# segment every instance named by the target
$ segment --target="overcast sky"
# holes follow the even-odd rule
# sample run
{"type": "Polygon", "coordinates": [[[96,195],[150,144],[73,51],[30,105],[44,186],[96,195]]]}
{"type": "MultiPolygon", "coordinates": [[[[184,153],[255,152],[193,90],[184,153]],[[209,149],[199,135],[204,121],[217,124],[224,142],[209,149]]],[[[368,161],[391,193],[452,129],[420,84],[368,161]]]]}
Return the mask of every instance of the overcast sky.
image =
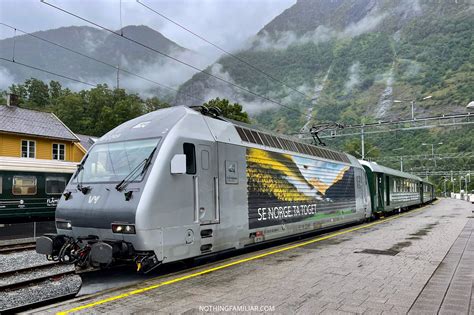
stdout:
{"type": "MultiPolygon", "coordinates": [[[[144,3],[187,27],[211,41],[228,49],[238,48],[242,42],[259,31],[262,27],[287,8],[294,4],[297,0],[140,0],[144,3]]],[[[0,21],[30,32],[74,25],[88,25],[87,23],[41,3],[40,0],[0,0],[0,21]]],[[[134,0],[122,0],[122,26],[144,24],[164,34],[165,36],[183,46],[197,51],[208,50],[209,46],[183,30],[143,7],[134,0]]],[[[120,0],[46,0],[49,2],[112,29],[120,29],[119,7],[120,0]]],[[[13,37],[13,31],[0,25],[0,38],[13,37]]]]}

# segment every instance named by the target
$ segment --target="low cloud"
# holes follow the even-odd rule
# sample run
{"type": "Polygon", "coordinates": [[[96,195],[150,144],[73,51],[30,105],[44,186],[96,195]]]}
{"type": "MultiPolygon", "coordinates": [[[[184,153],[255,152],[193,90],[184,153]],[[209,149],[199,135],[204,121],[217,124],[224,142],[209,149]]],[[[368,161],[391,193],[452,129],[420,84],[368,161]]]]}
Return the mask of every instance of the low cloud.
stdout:
{"type": "Polygon", "coordinates": [[[346,90],[350,91],[360,83],[360,63],[358,62],[354,62],[349,69],[349,78],[345,85],[346,90]]]}
{"type": "Polygon", "coordinates": [[[251,39],[245,46],[246,49],[252,49],[260,51],[276,49],[274,50],[283,50],[293,45],[297,46],[309,43],[317,44],[334,39],[355,37],[373,30],[387,17],[387,13],[377,14],[373,13],[366,16],[357,22],[349,24],[348,26],[341,31],[337,31],[329,27],[322,25],[318,26],[314,31],[310,31],[302,35],[298,35],[294,32],[290,31],[279,32],[272,34],[265,32],[251,39]]]}
{"type": "MultiPolygon", "coordinates": [[[[129,60],[122,55],[120,57],[120,68],[147,79],[143,79],[123,71],[119,73],[119,82],[120,88],[125,88],[128,92],[137,93],[144,98],[155,96],[171,95],[175,93],[172,89],[177,90],[182,83],[190,79],[197,71],[189,67],[168,58],[159,58],[153,63],[141,61],[140,62],[129,60]],[[160,84],[171,88],[170,90],[159,85],[160,84]]],[[[207,56],[199,55],[191,51],[176,51],[169,53],[173,56],[202,69],[206,68],[208,64],[214,61],[213,57],[207,56]]],[[[91,83],[106,84],[112,88],[117,87],[117,72],[111,70],[110,75],[98,77],[85,77],[79,79],[91,83]]],[[[64,85],[72,90],[77,91],[84,89],[88,87],[81,83],[64,81],[64,85]]]]}
{"type": "Polygon", "coordinates": [[[290,31],[280,32],[275,35],[272,35],[265,31],[263,35],[259,35],[253,38],[253,40],[249,43],[247,48],[252,48],[255,50],[268,50],[272,49],[281,50],[285,49],[293,45],[303,45],[309,43],[318,43],[325,42],[333,38],[338,34],[334,31],[322,25],[317,27],[314,31],[308,32],[301,36],[299,36],[294,32],[290,31]]]}
{"type": "Polygon", "coordinates": [[[7,90],[9,86],[13,83],[12,80],[12,75],[6,68],[0,67],[0,90],[7,90]]]}
{"type": "Polygon", "coordinates": [[[373,30],[378,26],[387,15],[388,14],[384,13],[379,15],[368,15],[363,18],[357,22],[349,24],[340,35],[341,36],[351,37],[355,37],[373,30]]]}
{"type": "MultiPolygon", "coordinates": [[[[238,103],[242,105],[244,110],[251,114],[256,114],[265,110],[271,109],[277,106],[275,103],[261,99],[259,100],[254,98],[254,96],[250,96],[245,97],[246,92],[238,90],[230,85],[220,81],[216,79],[209,79],[215,81],[215,86],[211,89],[206,90],[204,97],[206,101],[216,98],[216,97],[229,99],[228,100],[233,103],[238,103]]],[[[235,82],[228,72],[223,70],[223,66],[219,63],[215,63],[211,68],[211,73],[233,83],[235,82]]]]}

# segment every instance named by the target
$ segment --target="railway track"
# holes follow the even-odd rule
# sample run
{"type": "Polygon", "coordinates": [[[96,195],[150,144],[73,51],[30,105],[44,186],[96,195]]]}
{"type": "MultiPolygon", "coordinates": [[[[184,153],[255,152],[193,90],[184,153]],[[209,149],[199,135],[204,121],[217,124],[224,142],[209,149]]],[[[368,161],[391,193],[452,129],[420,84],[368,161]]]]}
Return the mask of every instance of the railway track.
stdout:
{"type": "Polygon", "coordinates": [[[75,274],[75,267],[72,265],[65,265],[57,262],[49,261],[32,251],[34,243],[28,243],[0,246],[0,314],[14,313],[71,298],[75,296],[79,291],[82,285],[82,281],[79,275],[75,274]]]}
{"type": "Polygon", "coordinates": [[[30,241],[28,242],[18,243],[14,244],[10,244],[0,245],[0,254],[8,254],[10,253],[36,249],[35,248],[35,246],[36,246],[34,241],[30,241]]]}

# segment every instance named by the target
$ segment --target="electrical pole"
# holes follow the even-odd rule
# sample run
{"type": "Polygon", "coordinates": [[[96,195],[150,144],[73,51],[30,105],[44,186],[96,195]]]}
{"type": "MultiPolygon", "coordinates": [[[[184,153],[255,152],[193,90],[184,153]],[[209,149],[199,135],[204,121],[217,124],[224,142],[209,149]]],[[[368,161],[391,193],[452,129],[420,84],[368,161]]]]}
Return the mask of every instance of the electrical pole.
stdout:
{"type": "Polygon", "coordinates": [[[412,100],[411,103],[411,114],[412,120],[416,119],[414,117],[414,100],[412,100]]]}
{"type": "Polygon", "coordinates": [[[400,156],[400,171],[403,172],[403,156],[400,156]]]}
{"type": "Polygon", "coordinates": [[[116,81],[116,88],[119,89],[120,87],[120,80],[119,76],[120,72],[120,62],[117,66],[116,81]]]}
{"type": "Polygon", "coordinates": [[[362,160],[365,160],[365,147],[364,130],[364,125],[362,125],[361,130],[361,152],[362,160]]]}

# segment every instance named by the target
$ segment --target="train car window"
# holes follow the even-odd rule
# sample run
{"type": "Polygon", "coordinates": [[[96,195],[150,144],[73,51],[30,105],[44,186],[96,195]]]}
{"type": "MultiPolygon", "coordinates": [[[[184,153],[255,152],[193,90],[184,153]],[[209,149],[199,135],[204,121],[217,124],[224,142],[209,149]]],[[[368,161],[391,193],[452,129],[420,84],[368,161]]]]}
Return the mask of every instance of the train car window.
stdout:
{"type": "Polygon", "coordinates": [[[2,181],[2,176],[0,176],[0,194],[2,194],[2,190],[3,186],[2,188],[3,179],[2,181]]]}
{"type": "Polygon", "coordinates": [[[184,143],[183,146],[183,151],[186,156],[186,174],[196,174],[196,157],[195,148],[194,144],[188,143],[184,143]]]}
{"type": "Polygon", "coordinates": [[[36,142],[32,140],[22,140],[21,151],[21,157],[26,158],[35,158],[36,154],[36,142]]]}
{"type": "Polygon", "coordinates": [[[201,153],[201,165],[202,169],[207,170],[209,169],[209,152],[206,150],[202,150],[201,153]]]}
{"type": "Polygon", "coordinates": [[[46,177],[46,194],[62,194],[65,189],[67,183],[65,178],[63,177],[46,177]]]}
{"type": "Polygon", "coordinates": [[[64,144],[54,143],[52,145],[52,159],[55,160],[59,160],[64,161],[65,159],[65,146],[64,144]]]}
{"type": "Polygon", "coordinates": [[[35,176],[14,176],[13,179],[13,184],[12,191],[13,195],[35,195],[37,192],[37,180],[35,176]]]}

